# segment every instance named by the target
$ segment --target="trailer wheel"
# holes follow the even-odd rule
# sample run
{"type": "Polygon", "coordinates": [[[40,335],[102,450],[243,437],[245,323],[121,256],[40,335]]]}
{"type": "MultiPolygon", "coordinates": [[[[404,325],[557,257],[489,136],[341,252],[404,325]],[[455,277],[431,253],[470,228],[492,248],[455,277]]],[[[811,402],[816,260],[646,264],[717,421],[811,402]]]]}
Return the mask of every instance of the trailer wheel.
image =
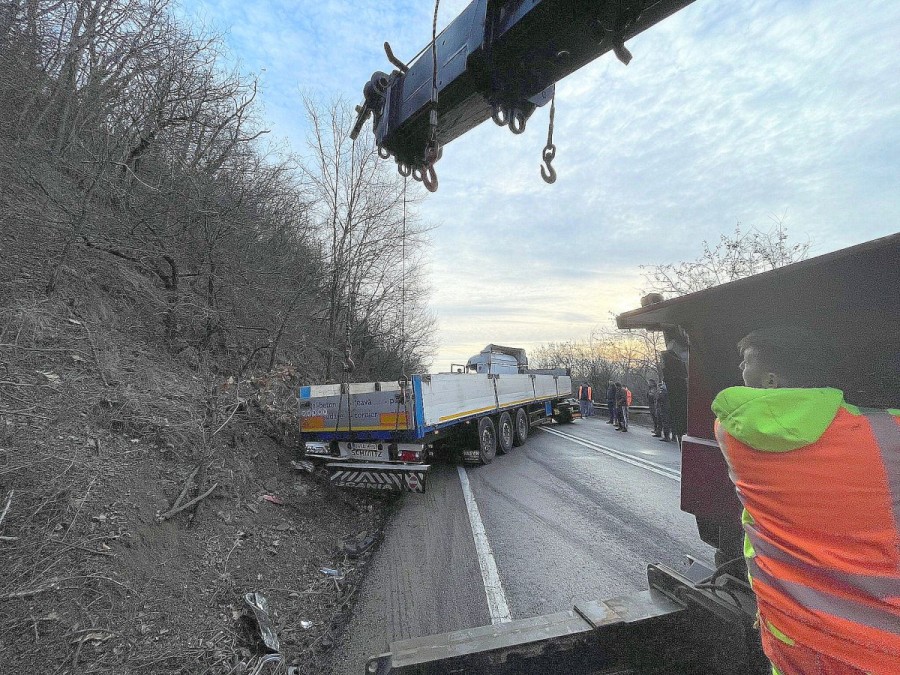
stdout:
{"type": "Polygon", "coordinates": [[[483,464],[488,464],[493,460],[496,455],[497,447],[497,435],[493,420],[489,417],[484,417],[479,420],[478,427],[479,461],[483,464]]]}
{"type": "Polygon", "coordinates": [[[513,446],[520,446],[524,444],[529,434],[530,428],[529,416],[524,408],[520,408],[516,411],[515,420],[513,446]]]}
{"type": "Polygon", "coordinates": [[[498,454],[505,454],[513,449],[514,439],[515,433],[511,415],[508,411],[504,411],[499,417],[498,426],[498,454]]]}

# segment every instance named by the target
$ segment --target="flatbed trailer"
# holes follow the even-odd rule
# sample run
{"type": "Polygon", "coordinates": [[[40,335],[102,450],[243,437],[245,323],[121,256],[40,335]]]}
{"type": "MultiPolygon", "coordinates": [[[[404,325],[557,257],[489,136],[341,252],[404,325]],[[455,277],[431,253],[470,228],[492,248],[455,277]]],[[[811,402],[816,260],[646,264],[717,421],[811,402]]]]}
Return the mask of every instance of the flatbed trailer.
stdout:
{"type": "Polygon", "coordinates": [[[571,421],[574,412],[567,400],[571,395],[571,379],[568,375],[527,373],[463,373],[421,374],[396,382],[376,382],[304,386],[299,390],[300,428],[306,457],[327,460],[332,482],[339,486],[425,492],[430,458],[457,448],[465,462],[485,464],[526,441],[531,426],[553,419],[561,423],[571,421]]]}

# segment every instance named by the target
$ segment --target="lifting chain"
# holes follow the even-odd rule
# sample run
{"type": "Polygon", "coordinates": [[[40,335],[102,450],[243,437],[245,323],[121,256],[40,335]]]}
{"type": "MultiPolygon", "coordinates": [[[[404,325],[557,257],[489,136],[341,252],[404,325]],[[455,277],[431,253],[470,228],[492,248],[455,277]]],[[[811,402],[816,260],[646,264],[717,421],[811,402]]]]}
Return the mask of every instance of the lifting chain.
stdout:
{"type": "Polygon", "coordinates": [[[542,179],[549,184],[553,184],[557,178],[557,174],[551,163],[555,159],[556,153],[556,147],[553,142],[553,137],[555,110],[555,89],[551,101],[547,141],[542,153],[543,163],[540,168],[542,179]]]}
{"type": "Polygon", "coordinates": [[[435,0],[433,19],[431,48],[432,54],[432,74],[431,107],[429,114],[429,135],[424,154],[422,166],[413,171],[413,179],[422,182],[428,191],[434,193],[438,188],[438,181],[434,165],[439,159],[441,154],[437,137],[438,120],[437,53],[436,39],[437,35],[437,23],[440,0],[435,0]]]}

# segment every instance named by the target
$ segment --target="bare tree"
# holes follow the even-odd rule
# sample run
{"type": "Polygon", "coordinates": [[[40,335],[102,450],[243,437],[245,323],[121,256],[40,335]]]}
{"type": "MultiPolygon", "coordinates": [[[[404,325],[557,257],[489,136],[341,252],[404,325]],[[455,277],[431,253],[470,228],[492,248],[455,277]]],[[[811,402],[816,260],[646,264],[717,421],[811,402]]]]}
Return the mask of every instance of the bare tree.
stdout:
{"type": "Polygon", "coordinates": [[[648,289],[670,295],[682,295],[725,283],[805,259],[809,250],[810,242],[790,243],[783,219],[777,219],[773,228],[766,231],[755,228],[744,230],[737,224],[732,234],[722,234],[719,241],[713,246],[704,240],[701,255],[693,261],[642,267],[648,289]]]}
{"type": "Polygon", "coordinates": [[[531,360],[536,366],[545,368],[560,367],[570,368],[574,382],[586,381],[594,388],[594,399],[603,398],[609,380],[621,382],[633,392],[636,401],[646,401],[647,381],[651,378],[658,379],[658,353],[663,346],[661,338],[657,334],[640,331],[619,332],[611,328],[595,330],[589,340],[546,344],[532,351],[531,360]]]}
{"type": "MultiPolygon", "coordinates": [[[[386,341],[394,341],[398,332],[411,339],[398,347],[407,362],[421,362],[433,322],[424,305],[427,295],[422,276],[421,257],[426,231],[414,214],[413,188],[380,163],[371,136],[362,136],[354,142],[349,138],[352,116],[349,106],[341,100],[323,107],[307,97],[305,103],[311,126],[309,145],[312,157],[303,167],[309,196],[320,235],[320,243],[327,256],[328,276],[327,305],[323,310],[326,328],[323,348],[326,379],[336,378],[338,356],[347,342],[366,347],[361,356],[382,354],[386,341]]],[[[372,371],[371,357],[369,367],[360,369],[358,377],[372,371]]]]}

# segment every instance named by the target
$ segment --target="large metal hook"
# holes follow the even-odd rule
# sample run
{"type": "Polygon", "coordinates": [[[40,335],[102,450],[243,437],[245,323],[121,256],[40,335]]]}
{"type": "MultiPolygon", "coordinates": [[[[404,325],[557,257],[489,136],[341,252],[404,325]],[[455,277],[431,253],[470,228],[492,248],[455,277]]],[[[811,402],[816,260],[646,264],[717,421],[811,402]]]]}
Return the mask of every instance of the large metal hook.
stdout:
{"type": "Polygon", "coordinates": [[[513,134],[521,134],[525,131],[526,125],[526,116],[524,111],[518,108],[513,108],[509,114],[508,127],[513,134]]]}
{"type": "Polygon", "coordinates": [[[422,175],[422,182],[423,184],[429,192],[435,193],[438,188],[438,180],[433,163],[424,168],[422,175]]]}
{"type": "Polygon", "coordinates": [[[542,179],[549,184],[553,184],[557,178],[557,174],[552,164],[556,154],[556,146],[550,142],[543,150],[543,163],[540,168],[542,179]]]}
{"type": "Polygon", "coordinates": [[[508,125],[510,120],[509,109],[499,104],[494,104],[492,112],[492,121],[499,126],[504,126],[508,125]]]}

